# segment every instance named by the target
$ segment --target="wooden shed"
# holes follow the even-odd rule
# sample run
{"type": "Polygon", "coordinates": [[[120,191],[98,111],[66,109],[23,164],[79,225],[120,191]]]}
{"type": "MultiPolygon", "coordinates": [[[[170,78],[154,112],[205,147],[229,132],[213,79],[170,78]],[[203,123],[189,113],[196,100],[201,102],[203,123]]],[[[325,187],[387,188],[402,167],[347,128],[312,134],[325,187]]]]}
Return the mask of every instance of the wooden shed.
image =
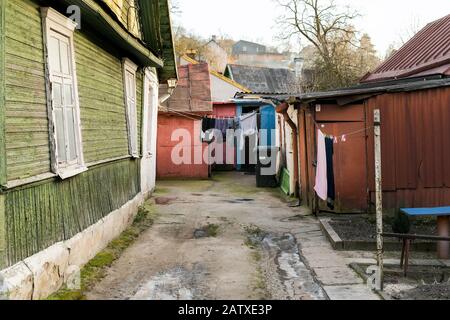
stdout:
{"type": "Polygon", "coordinates": [[[334,149],[334,162],[336,197],[335,212],[371,212],[374,204],[374,146],[373,113],[375,109],[381,109],[382,153],[382,168],[384,208],[394,210],[404,207],[450,206],[450,98],[450,14],[428,25],[374,71],[366,75],[358,86],[331,91],[294,95],[262,96],[282,102],[287,101],[298,109],[298,130],[300,186],[302,200],[316,210],[329,210],[324,203],[318,201],[314,191],[317,155],[317,135],[319,129],[326,135],[338,137],[334,149]]]}
{"type": "Polygon", "coordinates": [[[370,212],[374,202],[374,150],[373,111],[380,108],[382,119],[382,169],[384,200],[384,208],[442,206],[450,204],[450,157],[450,131],[447,123],[450,123],[450,79],[420,80],[408,83],[369,87],[338,91],[331,93],[320,93],[302,96],[303,101],[311,101],[306,104],[298,104],[300,175],[302,196],[314,209],[326,209],[324,203],[316,207],[316,198],[314,193],[317,133],[319,129],[325,134],[340,138],[334,148],[334,164],[336,191],[336,212],[370,212]]]}

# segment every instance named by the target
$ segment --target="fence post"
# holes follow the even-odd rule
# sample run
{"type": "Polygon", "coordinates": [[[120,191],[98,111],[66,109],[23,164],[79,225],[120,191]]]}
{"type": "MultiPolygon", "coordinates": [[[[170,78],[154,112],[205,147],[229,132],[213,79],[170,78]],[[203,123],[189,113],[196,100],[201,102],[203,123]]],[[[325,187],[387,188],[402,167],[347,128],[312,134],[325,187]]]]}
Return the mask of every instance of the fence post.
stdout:
{"type": "Polygon", "coordinates": [[[376,284],[377,290],[383,291],[383,250],[383,218],[382,195],[382,169],[381,146],[381,114],[379,108],[374,111],[374,126],[375,148],[375,176],[376,198],[376,210],[377,232],[377,279],[376,284]]]}

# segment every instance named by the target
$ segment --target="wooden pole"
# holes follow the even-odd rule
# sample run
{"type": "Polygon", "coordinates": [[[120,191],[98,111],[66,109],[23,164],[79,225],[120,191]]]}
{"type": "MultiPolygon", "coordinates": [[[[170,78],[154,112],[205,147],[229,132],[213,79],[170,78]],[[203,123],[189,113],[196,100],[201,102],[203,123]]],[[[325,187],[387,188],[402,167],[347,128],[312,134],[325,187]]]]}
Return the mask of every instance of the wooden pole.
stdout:
{"type": "Polygon", "coordinates": [[[383,223],[382,193],[382,169],[381,146],[381,114],[379,108],[374,111],[374,126],[375,148],[375,176],[376,198],[376,211],[377,233],[377,279],[376,284],[377,290],[383,291],[383,223]]]}

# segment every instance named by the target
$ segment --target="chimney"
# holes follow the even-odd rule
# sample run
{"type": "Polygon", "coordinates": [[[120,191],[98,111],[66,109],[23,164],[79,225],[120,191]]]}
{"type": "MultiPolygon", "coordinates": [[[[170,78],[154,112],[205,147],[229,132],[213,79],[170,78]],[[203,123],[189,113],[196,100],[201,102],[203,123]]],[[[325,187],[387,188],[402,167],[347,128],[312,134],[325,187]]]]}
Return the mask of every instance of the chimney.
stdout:
{"type": "Polygon", "coordinates": [[[197,50],[189,49],[191,50],[187,50],[185,54],[192,59],[197,60],[197,50]]]}
{"type": "Polygon", "coordinates": [[[304,59],[300,57],[296,58],[294,58],[295,72],[297,80],[302,78],[302,74],[304,63],[304,59]]]}

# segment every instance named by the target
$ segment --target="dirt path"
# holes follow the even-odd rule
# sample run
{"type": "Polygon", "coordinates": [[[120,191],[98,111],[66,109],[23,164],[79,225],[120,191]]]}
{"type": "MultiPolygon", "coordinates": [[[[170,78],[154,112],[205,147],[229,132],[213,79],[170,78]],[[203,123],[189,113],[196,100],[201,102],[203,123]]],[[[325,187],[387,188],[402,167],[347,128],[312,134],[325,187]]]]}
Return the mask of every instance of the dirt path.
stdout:
{"type": "Polygon", "coordinates": [[[277,190],[255,189],[254,176],[247,176],[237,173],[221,173],[212,181],[160,182],[155,197],[158,201],[169,202],[158,206],[159,217],[154,226],[143,234],[133,246],[126,250],[120,259],[115,262],[104,279],[87,295],[88,299],[265,299],[325,299],[326,295],[300,254],[295,231],[321,236],[316,222],[305,209],[288,207],[277,190]]]}

